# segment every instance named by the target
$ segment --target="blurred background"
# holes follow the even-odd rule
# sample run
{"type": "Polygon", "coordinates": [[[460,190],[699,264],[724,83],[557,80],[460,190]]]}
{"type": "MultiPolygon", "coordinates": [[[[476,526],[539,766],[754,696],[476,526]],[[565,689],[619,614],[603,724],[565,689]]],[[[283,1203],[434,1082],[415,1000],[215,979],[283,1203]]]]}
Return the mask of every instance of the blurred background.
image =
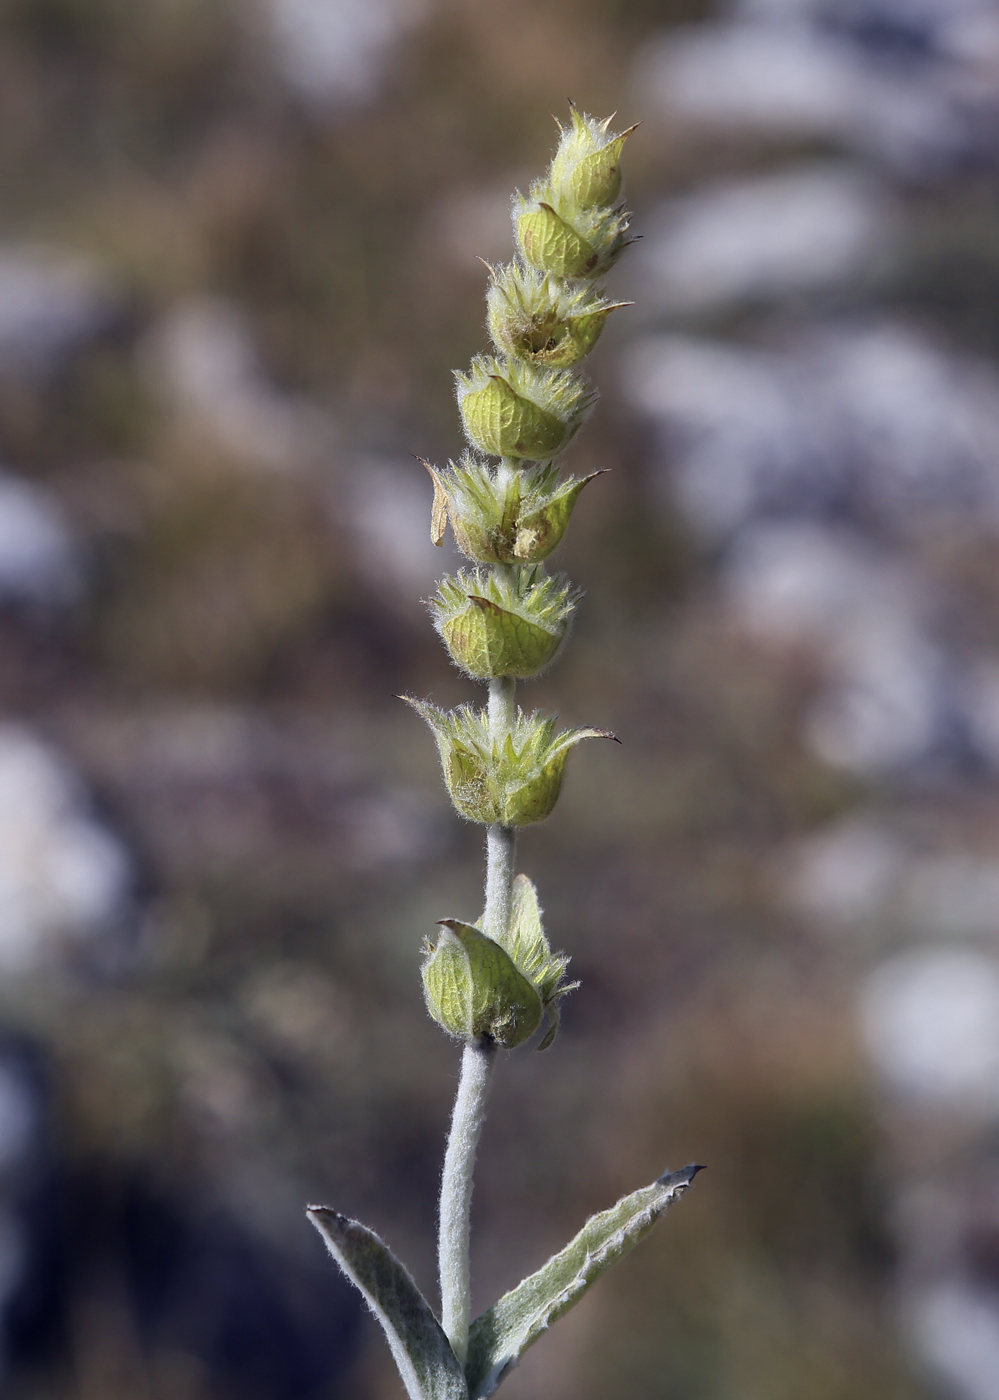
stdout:
{"type": "Polygon", "coordinates": [[[516,1400],[999,1400],[999,14],[992,0],[41,0],[4,0],[0,17],[0,1382],[11,1400],[389,1400],[402,1394],[382,1339],[304,1221],[305,1202],[326,1201],[379,1229],[432,1291],[435,1191],[458,1054],[422,1012],[419,945],[440,917],[478,914],[482,835],[450,812],[429,733],[393,696],[405,690],[448,706],[473,696],[436,641],[420,600],[456,557],[429,544],[430,484],[414,453],[442,462],[462,447],[449,374],[485,346],[482,258],[510,256],[509,193],[545,167],[567,99],[642,127],[628,146],[629,196],[643,240],[612,274],[610,291],[637,304],[611,321],[591,365],[604,400],[569,458],[576,473],[611,468],[583,497],[559,563],[587,592],[570,649],[523,700],[621,735],[576,755],[557,814],[522,839],[521,864],[539,883],[551,936],[581,980],[552,1053],[518,1052],[500,1066],[476,1195],[476,1301],[484,1307],[618,1195],[692,1159],[711,1168],[657,1232],[530,1353],[502,1393],[516,1400]]]}

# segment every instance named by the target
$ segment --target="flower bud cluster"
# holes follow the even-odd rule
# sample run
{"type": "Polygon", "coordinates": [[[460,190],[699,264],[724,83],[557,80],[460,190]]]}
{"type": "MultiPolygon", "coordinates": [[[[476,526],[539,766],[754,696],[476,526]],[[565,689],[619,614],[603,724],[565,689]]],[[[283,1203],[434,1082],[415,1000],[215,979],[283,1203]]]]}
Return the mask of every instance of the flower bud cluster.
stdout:
{"type": "Polygon", "coordinates": [[[562,575],[551,576],[538,565],[502,573],[474,570],[443,579],[430,605],[436,626],[455,664],[475,679],[507,678],[526,679],[537,675],[550,665],[566,636],[579,594],[562,575]]]}
{"type": "Polygon", "coordinates": [[[558,800],[569,751],[582,740],[591,737],[616,738],[609,731],[592,728],[569,729],[556,733],[556,719],[519,711],[510,729],[500,741],[491,732],[487,712],[467,705],[449,712],[409,697],[403,697],[429,724],[437,742],[445,783],[457,812],[471,821],[508,827],[526,826],[546,819],[558,800]]]}
{"type": "Polygon", "coordinates": [[[586,284],[561,282],[550,273],[516,263],[498,269],[490,268],[491,281],[487,293],[487,322],[494,344],[507,355],[537,364],[561,368],[571,366],[588,354],[595,344],[611,311],[630,304],[609,302],[586,284]]]}
{"type": "MultiPolygon", "coordinates": [[[[547,574],[541,564],[561,541],[581,490],[594,477],[562,477],[554,463],[582,426],[597,396],[574,369],[593,348],[611,311],[627,303],[609,301],[596,285],[628,245],[628,215],[621,204],[621,153],[630,130],[619,134],[574,108],[546,177],[513,202],[517,257],[508,265],[489,269],[488,326],[496,353],[475,357],[467,373],[456,373],[457,399],[471,450],[442,470],[424,462],[433,479],[432,540],[440,545],[449,522],[457,545],[474,567],[442,580],[429,606],[437,629],[457,667],[491,687],[489,708],[461,707],[448,713],[422,701],[408,700],[434,732],[447,788],[457,812],[472,821],[509,830],[545,820],[558,800],[569,751],[585,737],[615,737],[593,727],[557,732],[554,720],[514,708],[513,683],[537,675],[552,663],[566,638],[579,596],[562,576],[547,574]]],[[[488,1040],[509,1049],[531,1037],[546,1017],[549,1027],[541,1049],[554,1039],[567,959],[552,954],[543,931],[534,887],[521,875],[514,884],[509,919],[494,912],[478,925],[446,919],[436,944],[428,948],[423,977],[428,1009],[444,1030],[468,1042],[488,1040]]]]}
{"type": "Polygon", "coordinates": [[[608,302],[592,284],[609,270],[628,244],[629,215],[619,203],[622,149],[631,129],[620,134],[609,131],[609,120],[597,121],[571,108],[571,127],[564,132],[546,178],[533,183],[527,196],[515,196],[513,215],[519,258],[504,268],[491,268],[487,297],[488,325],[499,358],[477,358],[469,374],[457,374],[457,391],[465,430],[471,444],[483,452],[522,461],[549,461],[565,449],[596,398],[568,369],[592,350],[610,311],[623,304],[608,302]]]}
{"type": "Polygon", "coordinates": [[[576,502],[584,486],[602,473],[598,471],[584,478],[562,477],[551,463],[526,465],[502,479],[489,465],[466,453],[459,463],[440,470],[424,462],[434,481],[434,504],[431,533],[434,544],[441,544],[449,519],[458,548],[472,561],[493,564],[534,564],[546,558],[561,541],[576,502]]]}
{"type": "Polygon", "coordinates": [[[457,397],[467,436],[481,450],[497,456],[532,460],[551,459],[563,451],[582,424],[597,395],[569,370],[546,369],[530,360],[481,356],[474,359],[469,374],[457,373],[457,397]]]}

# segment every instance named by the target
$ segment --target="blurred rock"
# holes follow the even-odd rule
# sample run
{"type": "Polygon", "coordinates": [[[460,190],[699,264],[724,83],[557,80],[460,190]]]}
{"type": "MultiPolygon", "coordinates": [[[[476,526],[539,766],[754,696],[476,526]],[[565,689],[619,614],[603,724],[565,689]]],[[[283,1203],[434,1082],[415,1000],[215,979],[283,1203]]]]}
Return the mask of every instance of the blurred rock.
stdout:
{"type": "Polygon", "coordinates": [[[173,409],[181,431],[215,446],[216,450],[245,464],[271,471],[296,471],[315,465],[328,454],[333,436],[331,420],[312,404],[281,392],[264,374],[246,318],[237,307],[219,299],[203,298],[180,303],[151,331],[145,346],[145,361],[153,386],[173,409]]]}
{"type": "Polygon", "coordinates": [[[780,642],[811,645],[823,650],[835,646],[858,626],[866,626],[874,613],[899,618],[897,626],[917,627],[924,589],[921,581],[895,559],[878,550],[856,530],[804,521],[778,521],[750,525],[737,536],[723,563],[722,586],[730,607],[745,627],[758,636],[780,642]]]}
{"type": "Polygon", "coordinates": [[[680,29],[650,42],[636,60],[638,89],[658,103],[664,115],[719,128],[747,128],[754,132],[840,138],[852,131],[855,109],[863,89],[862,78],[848,53],[807,28],[740,22],[719,23],[680,29]]]}
{"type": "Polygon", "coordinates": [[[826,653],[833,681],[814,705],[806,720],[806,734],[817,754],[826,761],[863,773],[882,774],[919,768],[937,757],[945,762],[950,759],[949,742],[956,717],[953,712],[951,668],[948,656],[901,610],[864,611],[857,615],[855,625],[839,633],[826,653]]]}
{"type": "Polygon", "coordinates": [[[901,953],[885,961],[866,977],[860,992],[860,1025],[871,1060],[886,1090],[903,1102],[992,1118],[999,1114],[999,962],[992,955],[967,949],[935,948],[901,953]]]}
{"type": "Polygon", "coordinates": [[[846,819],[794,844],[780,861],[780,879],[786,904],[824,930],[866,935],[879,942],[886,939],[974,941],[987,949],[999,933],[999,853],[971,852],[951,842],[927,850],[925,839],[918,844],[889,822],[860,816],[846,819]]]}
{"type": "Polygon", "coordinates": [[[920,615],[927,612],[922,581],[850,532],[807,524],[784,523],[751,527],[738,536],[723,578],[734,614],[751,630],[762,637],[809,648],[821,661],[829,683],[809,715],[806,733],[823,759],[868,773],[915,765],[946,743],[953,705],[952,667],[920,615]]]}
{"type": "Polygon", "coordinates": [[[422,16],[425,7],[421,0],[266,0],[267,13],[276,46],[276,55],[286,82],[304,99],[321,107],[360,102],[375,97],[395,44],[422,16]]]}
{"type": "Polygon", "coordinates": [[[887,918],[909,855],[905,845],[888,827],[866,817],[851,817],[795,844],[781,859],[780,881],[785,902],[796,912],[823,929],[835,932],[866,932],[887,918]]]}
{"type": "Polygon", "coordinates": [[[852,167],[826,164],[788,169],[766,177],[726,181],[668,202],[652,215],[646,240],[640,246],[636,260],[651,283],[661,309],[673,312],[702,311],[727,302],[781,295],[821,287],[864,272],[883,250],[891,228],[885,195],[870,177],[852,167]]]}
{"type": "Polygon", "coordinates": [[[0,724],[0,967],[8,974],[46,965],[67,942],[90,937],[109,927],[124,912],[133,876],[131,862],[119,841],[91,815],[83,788],[64,758],[20,724],[0,724]]]}
{"type": "Polygon", "coordinates": [[[932,1374],[956,1400],[999,1400],[999,1306],[993,1288],[976,1286],[959,1276],[943,1279],[914,1293],[905,1310],[905,1322],[917,1354],[932,1374]]]}
{"type": "Polygon", "coordinates": [[[659,429],[664,448],[669,450],[679,504],[694,524],[710,536],[725,537],[756,516],[849,517],[905,533],[949,517],[973,521],[977,529],[995,531],[999,523],[999,378],[991,366],[970,356],[951,354],[914,329],[886,320],[870,324],[819,327],[796,335],[779,352],[673,335],[650,337],[638,343],[627,356],[621,382],[630,399],[659,429]]]}
{"type": "Polygon", "coordinates": [[[60,606],[73,602],[80,594],[82,583],[82,564],[79,548],[54,498],[42,488],[0,470],[0,601],[60,606]]]}
{"type": "Polygon", "coordinates": [[[657,104],[665,117],[751,137],[825,138],[870,155],[906,178],[934,178],[968,160],[994,161],[999,121],[999,25],[989,0],[944,0],[907,4],[883,0],[819,4],[758,4],[751,0],[724,21],[685,28],[651,42],[637,60],[637,78],[644,95],[657,104]]]}
{"type": "Polygon", "coordinates": [[[448,531],[443,547],[435,547],[430,537],[430,516],[433,494],[429,476],[417,460],[365,457],[357,461],[348,487],[335,502],[335,509],[354,538],[357,566],[363,578],[389,607],[415,617],[422,612],[421,598],[432,592],[437,578],[458,560],[448,531]]]}
{"type": "Polygon", "coordinates": [[[118,299],[106,277],[85,259],[52,248],[0,245],[0,375],[32,378],[47,375],[59,368],[66,356],[103,332],[113,321],[118,310],[118,299]]]}

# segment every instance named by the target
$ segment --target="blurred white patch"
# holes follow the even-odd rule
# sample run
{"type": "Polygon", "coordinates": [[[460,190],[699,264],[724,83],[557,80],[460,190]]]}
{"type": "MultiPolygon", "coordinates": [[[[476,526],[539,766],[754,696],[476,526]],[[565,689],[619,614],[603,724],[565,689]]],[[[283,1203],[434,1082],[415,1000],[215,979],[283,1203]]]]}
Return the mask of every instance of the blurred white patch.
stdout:
{"type": "Polygon", "coordinates": [[[782,861],[782,892],[787,905],[807,918],[835,930],[865,928],[884,916],[896,891],[906,860],[906,848],[890,831],[868,819],[854,817],[797,843],[782,861]]]}
{"type": "Polygon", "coordinates": [[[511,246],[511,205],[510,188],[516,181],[506,179],[501,187],[483,188],[460,186],[449,191],[429,209],[426,233],[428,249],[437,255],[442,248],[453,261],[467,270],[476,271],[485,279],[486,273],[479,260],[489,263],[505,262],[509,259],[511,246]]]}
{"type": "Polygon", "coordinates": [[[777,352],[676,335],[647,337],[625,357],[622,387],[633,403],[657,425],[670,452],[673,488],[686,515],[708,535],[725,536],[756,515],[788,514],[822,516],[845,511],[906,533],[917,531],[927,519],[958,518],[994,532],[999,526],[999,376],[983,361],[946,352],[921,333],[887,320],[873,324],[813,330],[777,352]]]}
{"type": "Polygon", "coordinates": [[[359,102],[373,97],[379,88],[383,72],[395,44],[423,17],[424,7],[420,0],[266,0],[267,12],[276,47],[277,60],[288,84],[307,100],[318,105],[359,102]]]}
{"type": "Polygon", "coordinates": [[[652,276],[654,294],[664,310],[699,311],[727,301],[799,292],[835,282],[863,270],[885,245],[890,226],[886,198],[872,179],[849,167],[823,165],[787,170],[775,175],[716,184],[667,203],[652,220],[655,231],[638,249],[642,271],[652,276]]]}
{"type": "Polygon", "coordinates": [[[636,77],[641,91],[661,108],[664,115],[710,126],[748,128],[755,132],[840,137],[852,130],[855,110],[861,95],[861,78],[849,53],[808,28],[737,22],[682,28],[649,43],[638,56],[636,77]]]}
{"type": "Polygon", "coordinates": [[[680,29],[648,43],[636,59],[636,76],[643,101],[655,105],[668,122],[684,121],[749,137],[826,138],[860,151],[907,175],[934,177],[966,156],[987,150],[994,140],[999,104],[996,17],[989,0],[953,0],[933,5],[814,6],[791,4],[746,4],[731,20],[680,29]]]}
{"type": "Polygon", "coordinates": [[[738,537],[722,580],[733,611],[747,629],[764,638],[808,646],[823,664],[829,684],[808,715],[805,732],[821,758],[866,773],[917,762],[932,750],[946,712],[949,671],[942,653],[929,638],[920,616],[925,607],[922,582],[848,531],[792,522],[751,526],[738,537]]]}
{"type": "Polygon", "coordinates": [[[673,490],[685,515],[708,536],[725,536],[755,512],[772,482],[778,491],[797,468],[799,446],[792,431],[794,409],[772,356],[716,342],[677,336],[656,336],[637,342],[625,356],[621,385],[633,404],[663,430],[676,472],[662,483],[673,490]]]}
{"type": "Polygon", "coordinates": [[[779,872],[783,899],[791,909],[829,930],[900,935],[910,939],[979,942],[988,947],[999,934],[999,859],[950,848],[923,855],[891,829],[871,819],[858,816],[795,843],[782,855],[779,872]]]}
{"type": "Polygon", "coordinates": [[[906,952],[883,963],[865,978],[860,995],[860,1020],[863,1037],[875,1069],[887,1090],[905,1101],[930,1106],[938,1104],[989,1116],[999,1111],[999,964],[993,957],[970,950],[937,949],[906,952]]]}
{"type": "Polygon", "coordinates": [[[999,380],[989,365],[945,352],[923,335],[889,322],[812,331],[778,352],[680,336],[648,337],[626,356],[623,385],[631,400],[659,430],[663,451],[662,487],[703,535],[730,543],[721,584],[741,624],[766,639],[808,646],[823,664],[828,685],[808,716],[807,738],[824,759],[868,774],[910,767],[978,742],[986,757],[999,754],[999,686],[989,684],[987,669],[965,678],[965,663],[951,656],[946,637],[938,637],[939,600],[924,576],[900,563],[905,542],[946,524],[989,538],[999,530],[999,380]],[[856,520],[856,528],[828,525],[829,518],[856,520]],[[881,531],[877,547],[859,531],[881,531]]]}
{"type": "Polygon", "coordinates": [[[828,653],[833,682],[813,707],[806,721],[806,736],[820,757],[829,762],[864,773],[879,773],[915,765],[930,756],[946,722],[950,669],[945,654],[918,629],[904,612],[866,611],[856,618],[856,625],[837,636],[828,653]]]}
{"type": "Polygon", "coordinates": [[[194,433],[215,442],[220,450],[246,463],[270,470],[294,470],[313,465],[333,436],[330,422],[322,412],[306,401],[280,392],[263,371],[247,321],[237,307],[218,299],[196,299],[178,304],[149,335],[144,358],[154,385],[173,408],[181,423],[194,433]]]}
{"type": "Polygon", "coordinates": [[[0,729],[0,969],[10,972],[45,964],[65,939],[84,937],[98,931],[121,913],[131,880],[130,860],[121,844],[91,816],[78,781],[60,755],[18,724],[1,724],[0,729]]]}
{"type": "Polygon", "coordinates": [[[905,1323],[918,1355],[924,1363],[958,1400],[999,1400],[999,1309],[994,1293],[975,1288],[960,1279],[951,1279],[915,1294],[905,1309],[905,1323]]]}
{"type": "Polygon", "coordinates": [[[0,599],[58,606],[72,602],[79,594],[82,583],[82,570],[79,549],[55,500],[43,489],[0,470],[0,599]]]}
{"type": "Polygon", "coordinates": [[[53,371],[66,354],[104,329],[115,311],[115,298],[105,277],[87,260],[50,248],[0,246],[0,371],[32,375],[53,371]]]}
{"type": "Polygon", "coordinates": [[[857,626],[866,626],[874,613],[913,618],[920,587],[912,576],[852,531],[807,522],[780,521],[752,525],[738,535],[722,573],[722,585],[729,604],[744,626],[764,638],[829,648],[848,638],[857,626]]]}
{"type": "Polygon", "coordinates": [[[430,478],[418,461],[368,457],[356,461],[348,489],[338,507],[355,539],[357,564],[366,578],[392,606],[411,612],[421,608],[419,599],[433,592],[436,580],[455,557],[449,546],[435,547],[430,538],[430,514],[433,496],[430,478]]]}

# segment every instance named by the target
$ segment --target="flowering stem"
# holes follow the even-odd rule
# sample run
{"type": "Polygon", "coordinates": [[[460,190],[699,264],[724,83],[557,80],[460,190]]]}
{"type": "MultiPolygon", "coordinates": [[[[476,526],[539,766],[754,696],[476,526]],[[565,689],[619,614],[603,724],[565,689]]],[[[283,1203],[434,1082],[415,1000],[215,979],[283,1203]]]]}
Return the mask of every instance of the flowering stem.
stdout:
{"type": "MultiPolygon", "coordinates": [[[[483,1123],[496,1045],[485,1038],[465,1045],[444,1163],[440,1203],[439,1262],[443,1328],[460,1363],[466,1360],[471,1310],[470,1275],[470,1215],[475,1159],[483,1123]]],[[[497,940],[506,933],[510,916],[516,841],[516,829],[494,823],[487,828],[487,856],[483,931],[497,940]]],[[[490,741],[495,751],[501,747],[515,726],[516,711],[514,678],[499,678],[489,681],[487,709],[490,741]]],[[[519,466],[515,459],[503,458],[496,469],[499,481],[507,484],[519,466]]],[[[500,564],[495,569],[507,574],[512,566],[500,564]]]]}
{"type": "Polygon", "coordinates": [[[496,1047],[492,1041],[484,1040],[466,1044],[463,1050],[461,1072],[444,1163],[440,1204],[439,1261],[442,1308],[442,1326],[460,1363],[464,1364],[467,1354],[471,1309],[470,1278],[470,1215],[474,1166],[481,1129],[484,1121],[487,1096],[496,1047]]]}

